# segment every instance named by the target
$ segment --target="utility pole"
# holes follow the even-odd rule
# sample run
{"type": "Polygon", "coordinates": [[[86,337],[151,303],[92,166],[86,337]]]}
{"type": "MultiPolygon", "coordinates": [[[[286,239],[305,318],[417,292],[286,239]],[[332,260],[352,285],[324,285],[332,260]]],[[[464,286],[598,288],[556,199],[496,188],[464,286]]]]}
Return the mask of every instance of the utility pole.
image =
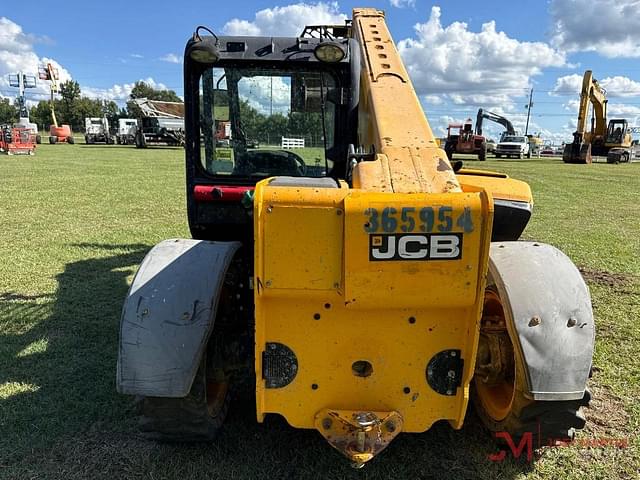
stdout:
{"type": "Polygon", "coordinates": [[[270,116],[274,115],[273,114],[273,76],[271,76],[270,79],[270,116]]]}
{"type": "Polygon", "coordinates": [[[524,107],[527,108],[527,118],[525,130],[525,137],[528,133],[528,129],[531,109],[533,105],[532,98],[533,92],[533,88],[531,88],[530,93],[529,101],[528,105],[524,107]]]}

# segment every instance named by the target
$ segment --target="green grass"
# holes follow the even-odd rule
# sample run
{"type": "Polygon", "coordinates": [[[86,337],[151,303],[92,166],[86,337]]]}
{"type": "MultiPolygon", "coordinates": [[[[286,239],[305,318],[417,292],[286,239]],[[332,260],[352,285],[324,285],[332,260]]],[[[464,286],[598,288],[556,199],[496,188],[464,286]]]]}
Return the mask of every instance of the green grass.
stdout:
{"type": "Polygon", "coordinates": [[[594,408],[587,410],[588,426],[579,436],[583,441],[606,438],[628,438],[629,448],[571,446],[545,450],[533,465],[510,460],[496,465],[486,458],[495,449],[472,411],[461,432],[440,424],[424,434],[401,434],[388,449],[362,471],[356,471],[315,432],[292,429],[279,417],[268,418],[265,424],[257,424],[251,395],[237,398],[218,443],[206,446],[160,445],[140,439],[135,432],[133,399],[115,393],[115,369],[120,309],[133,272],[149,248],[164,238],[188,235],[185,212],[183,150],[166,148],[139,150],[127,146],[41,145],[34,157],[0,157],[0,385],[0,479],[86,478],[205,479],[214,478],[537,478],[637,478],[640,470],[640,446],[636,432],[640,426],[640,364],[637,353],[640,348],[640,224],[638,217],[640,165],[565,165],[556,159],[471,162],[467,164],[503,171],[531,183],[536,201],[533,218],[524,237],[548,242],[564,250],[585,271],[591,289],[597,322],[595,373],[590,385],[595,395],[594,408]]]}

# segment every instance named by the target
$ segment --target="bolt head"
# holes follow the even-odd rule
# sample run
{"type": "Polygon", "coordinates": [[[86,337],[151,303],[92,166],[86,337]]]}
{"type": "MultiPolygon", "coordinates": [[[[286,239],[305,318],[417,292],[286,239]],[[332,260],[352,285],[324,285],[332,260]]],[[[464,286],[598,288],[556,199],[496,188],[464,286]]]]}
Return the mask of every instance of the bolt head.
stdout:
{"type": "Polygon", "coordinates": [[[534,327],[540,325],[541,321],[541,320],[539,316],[533,316],[530,320],[528,326],[530,327],[534,327]]]}
{"type": "Polygon", "coordinates": [[[577,323],[577,319],[573,317],[570,317],[567,323],[567,327],[574,327],[577,323]]]}
{"type": "Polygon", "coordinates": [[[324,418],[322,421],[322,425],[323,429],[328,430],[331,428],[332,424],[332,420],[329,418],[324,418]]]}
{"type": "Polygon", "coordinates": [[[393,432],[396,430],[396,426],[394,422],[390,420],[385,423],[385,427],[389,432],[393,432]]]}

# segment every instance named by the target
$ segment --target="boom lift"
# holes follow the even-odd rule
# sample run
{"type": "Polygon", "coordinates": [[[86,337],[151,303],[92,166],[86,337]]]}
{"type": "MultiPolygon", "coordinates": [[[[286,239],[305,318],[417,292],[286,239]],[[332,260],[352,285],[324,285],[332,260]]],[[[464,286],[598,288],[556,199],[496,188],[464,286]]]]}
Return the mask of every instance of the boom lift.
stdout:
{"type": "Polygon", "coordinates": [[[51,91],[50,106],[51,114],[53,123],[50,127],[49,143],[52,144],[61,143],[65,142],[69,144],[74,144],[74,138],[69,125],[65,124],[59,126],[57,120],[55,113],[54,98],[55,94],[58,93],[58,84],[59,76],[58,71],[51,63],[47,63],[47,65],[39,68],[39,79],[50,81],[50,93],[51,91]]]}
{"type": "Polygon", "coordinates": [[[359,467],[383,450],[399,432],[423,432],[442,419],[461,429],[470,398],[490,431],[510,433],[514,438],[531,435],[538,445],[569,437],[585,423],[579,409],[590,401],[586,385],[593,353],[594,323],[588,289],[574,264],[556,248],[539,243],[516,242],[529,220],[533,201],[528,185],[499,173],[453,168],[435,139],[385,23],[383,11],[357,7],[350,22],[330,38],[322,35],[298,37],[217,37],[200,26],[188,42],[184,55],[187,195],[188,220],[193,238],[162,241],[149,252],[134,278],[124,306],[120,330],[117,385],[119,392],[142,397],[141,428],[152,438],[168,440],[212,440],[221,428],[229,405],[229,392],[244,374],[255,380],[257,421],[262,422],[266,414],[279,413],[294,427],[317,429],[333,446],[359,467]],[[316,153],[249,148],[247,138],[256,138],[255,111],[269,112],[272,105],[275,114],[267,117],[267,125],[284,133],[293,121],[323,133],[322,161],[309,163],[316,153]],[[217,108],[227,109],[233,137],[230,150],[215,147],[217,108]],[[287,111],[289,122],[276,121],[287,111]]]}
{"type": "Polygon", "coordinates": [[[607,126],[607,105],[606,92],[594,77],[591,70],[587,70],[584,74],[579,106],[577,127],[573,142],[566,145],[563,154],[563,162],[583,164],[592,163],[592,156],[606,156],[609,163],[621,161],[630,161],[632,157],[632,138],[627,121],[623,119],[611,119],[607,126]],[[591,128],[587,132],[587,118],[590,104],[592,108],[591,128]]]}

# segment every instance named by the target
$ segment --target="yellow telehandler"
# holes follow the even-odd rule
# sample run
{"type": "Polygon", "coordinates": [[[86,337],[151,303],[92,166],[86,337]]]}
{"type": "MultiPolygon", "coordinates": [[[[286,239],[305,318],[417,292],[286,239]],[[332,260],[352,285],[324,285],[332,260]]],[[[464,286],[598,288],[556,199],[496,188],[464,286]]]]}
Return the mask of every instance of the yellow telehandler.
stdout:
{"type": "Polygon", "coordinates": [[[389,445],[400,432],[423,432],[442,419],[461,429],[471,399],[490,432],[516,438],[533,438],[537,445],[570,438],[585,422],[580,410],[590,399],[586,385],[592,361],[595,328],[588,289],[575,265],[558,249],[541,243],[517,241],[531,216],[533,202],[529,185],[502,174],[462,168],[461,162],[450,163],[434,137],[385,22],[383,11],[358,7],[345,25],[308,26],[301,37],[223,37],[200,26],[186,45],[184,58],[187,209],[192,239],[163,240],[148,253],[134,278],[122,312],[116,385],[120,393],[142,397],[141,428],[151,439],[208,441],[221,429],[237,380],[248,374],[255,382],[256,414],[260,423],[267,414],[281,414],[293,428],[315,429],[356,466],[362,466],[389,445]],[[229,122],[229,143],[216,142],[216,123],[229,122]]]}

